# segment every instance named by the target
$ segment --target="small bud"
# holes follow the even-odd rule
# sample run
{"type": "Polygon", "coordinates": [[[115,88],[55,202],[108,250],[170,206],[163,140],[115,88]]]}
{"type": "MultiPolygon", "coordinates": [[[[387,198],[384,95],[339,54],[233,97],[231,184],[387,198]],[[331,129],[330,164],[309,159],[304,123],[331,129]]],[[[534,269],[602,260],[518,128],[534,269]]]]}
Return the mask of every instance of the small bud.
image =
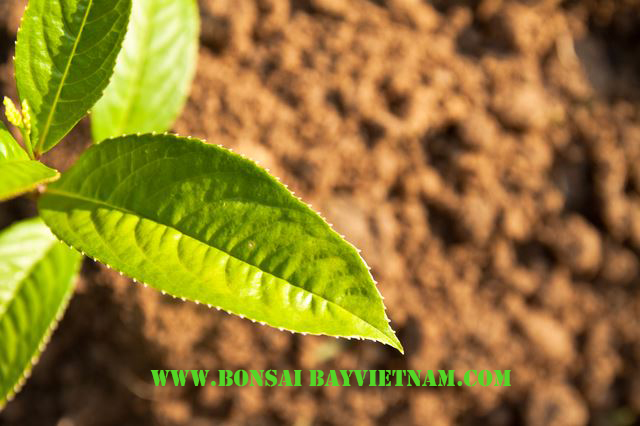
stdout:
{"type": "Polygon", "coordinates": [[[11,99],[5,96],[4,98],[5,114],[8,121],[15,126],[21,128],[24,126],[21,113],[17,109],[11,99]]]}
{"type": "Polygon", "coordinates": [[[29,133],[30,133],[31,129],[31,123],[30,108],[28,103],[27,100],[23,100],[22,105],[22,116],[25,130],[29,133]]]}

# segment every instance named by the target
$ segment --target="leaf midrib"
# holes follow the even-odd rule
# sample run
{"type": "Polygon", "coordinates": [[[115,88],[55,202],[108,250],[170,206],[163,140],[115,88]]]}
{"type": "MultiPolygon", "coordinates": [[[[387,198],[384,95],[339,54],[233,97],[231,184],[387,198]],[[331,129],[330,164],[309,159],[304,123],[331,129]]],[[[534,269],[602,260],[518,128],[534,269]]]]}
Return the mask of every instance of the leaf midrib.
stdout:
{"type": "Polygon", "coordinates": [[[116,206],[104,201],[67,192],[62,190],[49,188],[46,193],[78,200],[90,203],[99,206],[103,206],[109,209],[120,211],[127,214],[142,218],[172,229],[179,233],[187,236],[207,246],[213,247],[231,258],[256,268],[264,273],[272,276],[277,279],[281,280],[292,286],[300,289],[322,299],[344,311],[363,322],[372,328],[378,333],[387,341],[393,341],[393,338],[386,335],[384,331],[369,321],[355,314],[339,304],[321,295],[295,284],[284,278],[275,275],[267,271],[264,271],[260,266],[250,263],[231,254],[226,251],[214,246],[209,242],[204,241],[172,226],[161,222],[155,219],[147,217],[124,207],[116,206]]]}
{"type": "Polygon", "coordinates": [[[49,132],[55,111],[61,95],[61,93],[69,73],[70,68],[85,27],[91,9],[93,5],[93,0],[88,0],[88,4],[79,30],[73,46],[59,85],[48,115],[43,132],[36,148],[38,152],[43,149],[49,132]]]}

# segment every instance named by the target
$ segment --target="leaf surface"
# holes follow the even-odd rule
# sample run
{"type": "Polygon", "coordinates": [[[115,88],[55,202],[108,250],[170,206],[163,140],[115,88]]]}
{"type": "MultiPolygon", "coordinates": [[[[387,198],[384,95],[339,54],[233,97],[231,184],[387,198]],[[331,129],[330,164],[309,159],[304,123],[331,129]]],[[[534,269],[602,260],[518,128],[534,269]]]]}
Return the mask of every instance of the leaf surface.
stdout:
{"type": "Polygon", "coordinates": [[[341,238],[320,216],[299,200],[273,177],[250,161],[221,147],[171,135],[141,135],[107,140],[90,148],[60,180],[49,187],[39,204],[41,215],[57,236],[77,249],[138,280],[174,296],[212,305],[248,318],[293,331],[377,340],[403,350],[388,322],[381,297],[365,264],[355,248],[341,238]]]}
{"type": "Polygon", "coordinates": [[[117,60],[113,77],[103,96],[93,109],[92,120],[92,133],[96,142],[112,137],[137,133],[163,132],[169,129],[184,106],[193,78],[197,59],[199,20],[197,5],[195,0],[135,0],[133,5],[129,27],[120,53],[117,60]]]}
{"type": "Polygon", "coordinates": [[[30,160],[27,154],[0,121],[0,201],[16,196],[34,189],[41,184],[53,181],[59,177],[59,173],[55,170],[37,161],[30,160]]]}
{"type": "Polygon", "coordinates": [[[39,354],[43,349],[55,325],[63,313],[72,292],[75,277],[81,258],[79,254],[58,241],[40,219],[31,219],[16,224],[0,232],[0,407],[16,392],[39,354]]]}
{"type": "Polygon", "coordinates": [[[15,61],[17,85],[22,100],[27,100],[31,108],[32,122],[31,139],[37,152],[46,152],[58,143],[94,105],[109,82],[126,30],[131,7],[131,0],[30,0],[24,14],[17,40],[15,61]]]}
{"type": "Polygon", "coordinates": [[[29,160],[29,156],[26,152],[13,137],[2,122],[0,120],[0,161],[5,160],[29,160]]]}

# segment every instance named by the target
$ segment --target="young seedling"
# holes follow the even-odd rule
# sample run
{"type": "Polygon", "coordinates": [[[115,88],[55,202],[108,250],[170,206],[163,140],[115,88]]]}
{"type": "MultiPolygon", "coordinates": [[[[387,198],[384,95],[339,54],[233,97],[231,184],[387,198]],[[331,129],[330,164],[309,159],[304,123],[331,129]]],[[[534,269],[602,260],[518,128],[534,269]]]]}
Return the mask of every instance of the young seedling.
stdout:
{"type": "Polygon", "coordinates": [[[388,322],[382,299],[368,269],[357,250],[275,178],[249,160],[222,147],[171,134],[157,134],[169,129],[185,101],[194,72],[197,54],[198,14],[195,0],[133,0],[115,0],[30,0],[18,35],[15,60],[17,85],[22,102],[20,111],[9,99],[5,101],[7,120],[21,132],[23,147],[0,125],[0,201],[39,189],[38,209],[40,217],[17,223],[0,233],[0,407],[18,390],[64,310],[72,291],[82,253],[142,283],[175,297],[204,304],[275,327],[295,332],[375,340],[403,350],[388,322]],[[57,144],[91,108],[94,140],[99,143],[88,149],[71,169],[62,174],[42,164],[38,158],[57,144]]]}

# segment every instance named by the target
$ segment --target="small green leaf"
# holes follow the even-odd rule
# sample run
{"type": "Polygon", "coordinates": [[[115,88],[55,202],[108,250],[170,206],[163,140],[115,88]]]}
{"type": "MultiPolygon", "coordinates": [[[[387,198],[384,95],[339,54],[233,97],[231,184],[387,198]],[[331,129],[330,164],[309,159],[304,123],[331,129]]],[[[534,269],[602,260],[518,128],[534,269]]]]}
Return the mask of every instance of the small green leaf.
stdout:
{"type": "Polygon", "coordinates": [[[13,137],[2,122],[0,122],[0,161],[19,160],[30,160],[27,154],[24,150],[19,144],[13,137]]]}
{"type": "Polygon", "coordinates": [[[95,105],[92,116],[92,129],[94,140],[98,142],[107,138],[136,133],[163,132],[169,129],[184,106],[194,75],[197,58],[199,22],[196,0],[135,0],[133,5],[129,27],[110,83],[100,101],[95,105]]]}
{"type": "Polygon", "coordinates": [[[46,344],[53,329],[62,315],[73,290],[75,276],[79,266],[81,256],[58,241],[40,219],[31,219],[14,225],[0,233],[0,408],[18,390],[29,371],[46,344]]]}
{"type": "Polygon", "coordinates": [[[171,135],[141,135],[111,139],[90,148],[60,180],[49,187],[39,204],[42,217],[57,236],[77,249],[138,280],[174,296],[212,305],[248,318],[293,331],[377,340],[403,350],[388,322],[381,297],[365,264],[355,248],[341,238],[322,218],[294,196],[278,181],[252,162],[221,147],[171,135]]]}
{"type": "Polygon", "coordinates": [[[27,154],[0,121],[0,201],[2,201],[35,189],[38,185],[53,181],[59,178],[59,174],[56,170],[52,169],[37,161],[30,160],[27,154]]]}
{"type": "Polygon", "coordinates": [[[28,101],[33,119],[31,137],[36,153],[46,152],[58,143],[93,106],[101,96],[112,74],[116,59],[126,32],[132,0],[30,0],[18,35],[15,66],[17,83],[21,99],[28,101]]]}

